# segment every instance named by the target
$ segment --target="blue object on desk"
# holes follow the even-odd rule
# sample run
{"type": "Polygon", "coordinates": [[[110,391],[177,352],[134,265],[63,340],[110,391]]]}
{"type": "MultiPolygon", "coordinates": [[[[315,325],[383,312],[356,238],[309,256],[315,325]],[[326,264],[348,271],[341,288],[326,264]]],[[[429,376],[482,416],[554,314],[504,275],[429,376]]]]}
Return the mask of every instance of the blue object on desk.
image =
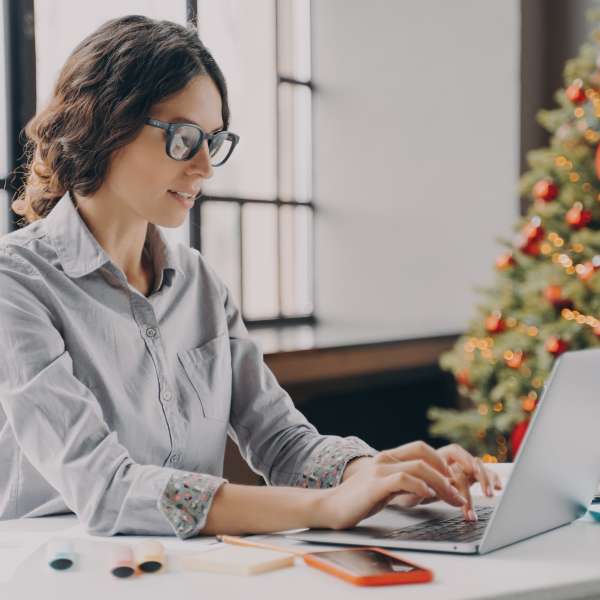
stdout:
{"type": "Polygon", "coordinates": [[[74,563],[74,548],[72,542],[66,539],[62,539],[53,539],[48,542],[46,550],[48,565],[55,570],[65,570],[70,568],[74,563]]]}
{"type": "Polygon", "coordinates": [[[589,514],[591,515],[593,519],[600,522],[600,505],[596,504],[592,504],[588,509],[589,514]]]}

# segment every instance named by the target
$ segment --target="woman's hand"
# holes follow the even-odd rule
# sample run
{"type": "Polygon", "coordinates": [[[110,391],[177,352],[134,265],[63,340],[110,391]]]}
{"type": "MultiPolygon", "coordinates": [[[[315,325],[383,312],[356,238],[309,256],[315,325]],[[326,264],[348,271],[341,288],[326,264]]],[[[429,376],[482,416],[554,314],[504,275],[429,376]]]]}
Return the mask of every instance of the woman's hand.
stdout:
{"type": "Polygon", "coordinates": [[[403,495],[412,495],[419,498],[434,498],[443,500],[452,506],[461,507],[467,505],[467,499],[457,490],[456,478],[447,462],[445,455],[436,451],[424,442],[419,441],[381,452],[368,460],[358,459],[350,477],[344,477],[341,484],[325,491],[321,505],[324,526],[335,529],[342,529],[354,526],[365,518],[378,512],[395,497],[403,495]]]}
{"type": "MultiPolygon", "coordinates": [[[[423,460],[424,455],[429,457],[429,464],[438,464],[437,470],[448,482],[466,500],[462,507],[466,520],[476,520],[476,515],[473,509],[470,491],[470,486],[478,480],[485,495],[492,496],[494,489],[499,490],[503,488],[499,476],[490,470],[485,468],[481,459],[474,457],[458,444],[452,444],[435,450],[423,442],[415,442],[397,448],[380,452],[374,457],[364,457],[356,459],[347,466],[341,485],[352,480],[364,470],[372,469],[374,464],[382,464],[386,465],[395,464],[407,460],[407,456],[413,456],[415,452],[421,456],[415,460],[423,460]],[[436,456],[438,463],[433,459],[432,455],[436,456]]],[[[429,495],[412,490],[404,489],[390,495],[380,506],[376,506],[367,516],[374,514],[380,510],[387,504],[408,508],[436,501],[443,500],[448,502],[447,497],[442,494],[429,495]]]]}
{"type": "MultiPolygon", "coordinates": [[[[493,496],[495,490],[502,490],[502,484],[498,474],[486,468],[480,458],[473,456],[458,444],[451,444],[436,450],[443,458],[451,469],[453,483],[468,502],[463,508],[466,520],[476,520],[476,515],[473,509],[470,488],[473,483],[479,482],[483,493],[489,496],[493,496]]],[[[419,496],[415,494],[408,494],[394,499],[392,504],[400,507],[407,508],[440,500],[438,497],[428,498],[419,496]]]]}

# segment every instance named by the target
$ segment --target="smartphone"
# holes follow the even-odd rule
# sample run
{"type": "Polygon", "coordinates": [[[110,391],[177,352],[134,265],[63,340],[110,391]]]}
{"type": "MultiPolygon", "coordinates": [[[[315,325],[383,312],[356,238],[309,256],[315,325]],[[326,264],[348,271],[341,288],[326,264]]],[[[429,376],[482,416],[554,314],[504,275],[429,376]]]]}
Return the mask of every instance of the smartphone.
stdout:
{"type": "Polygon", "coordinates": [[[432,571],[397,557],[387,550],[374,547],[357,547],[338,550],[313,552],[303,555],[305,563],[357,585],[366,586],[389,585],[411,583],[423,583],[432,581],[433,577],[432,571]]]}

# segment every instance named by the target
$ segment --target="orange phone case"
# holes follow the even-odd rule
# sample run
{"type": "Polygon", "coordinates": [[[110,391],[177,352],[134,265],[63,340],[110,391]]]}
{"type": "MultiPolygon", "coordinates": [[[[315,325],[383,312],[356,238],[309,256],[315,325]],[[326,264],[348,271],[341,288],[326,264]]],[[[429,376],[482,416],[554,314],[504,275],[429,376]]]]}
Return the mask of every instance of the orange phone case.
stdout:
{"type": "Polygon", "coordinates": [[[377,575],[359,575],[339,565],[333,564],[325,559],[319,557],[320,552],[312,553],[308,553],[303,556],[305,563],[319,569],[341,578],[356,585],[367,586],[371,586],[429,582],[433,580],[433,572],[404,559],[400,559],[391,552],[381,548],[371,547],[357,547],[355,548],[345,548],[342,550],[336,550],[333,552],[346,552],[370,550],[384,554],[400,560],[416,568],[417,570],[407,573],[398,572],[394,573],[384,573],[377,575]]]}

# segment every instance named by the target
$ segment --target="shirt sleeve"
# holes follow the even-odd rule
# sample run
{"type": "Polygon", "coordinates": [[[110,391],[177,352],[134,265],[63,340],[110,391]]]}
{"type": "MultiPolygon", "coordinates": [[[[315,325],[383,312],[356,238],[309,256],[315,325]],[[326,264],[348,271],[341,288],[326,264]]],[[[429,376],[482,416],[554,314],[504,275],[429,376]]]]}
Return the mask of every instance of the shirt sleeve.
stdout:
{"type": "Polygon", "coordinates": [[[345,438],[331,435],[320,435],[316,428],[295,407],[289,395],[278,383],[273,373],[265,363],[261,349],[250,337],[241,317],[239,310],[232,299],[228,287],[216,278],[222,290],[229,332],[232,366],[232,405],[230,417],[230,434],[238,446],[243,457],[253,470],[261,475],[268,484],[309,487],[328,487],[339,483],[347,464],[352,458],[375,455],[377,451],[355,436],[345,438]]]}
{"type": "Polygon", "coordinates": [[[172,475],[159,499],[158,506],[170,523],[177,536],[183,539],[195,536],[203,529],[216,492],[228,480],[215,476],[206,474],[183,472],[179,472],[172,475]]]}
{"type": "MultiPolygon", "coordinates": [[[[8,255],[6,249],[0,248],[0,404],[20,447],[27,459],[60,494],[68,507],[76,514],[89,533],[108,536],[116,534],[174,535],[179,533],[175,520],[167,518],[159,504],[165,490],[172,486],[172,476],[191,473],[161,466],[137,464],[105,422],[99,403],[91,391],[74,375],[73,363],[52,312],[44,303],[45,285],[42,279],[23,259],[8,255]]],[[[211,481],[213,488],[221,482],[211,481]]]]}

